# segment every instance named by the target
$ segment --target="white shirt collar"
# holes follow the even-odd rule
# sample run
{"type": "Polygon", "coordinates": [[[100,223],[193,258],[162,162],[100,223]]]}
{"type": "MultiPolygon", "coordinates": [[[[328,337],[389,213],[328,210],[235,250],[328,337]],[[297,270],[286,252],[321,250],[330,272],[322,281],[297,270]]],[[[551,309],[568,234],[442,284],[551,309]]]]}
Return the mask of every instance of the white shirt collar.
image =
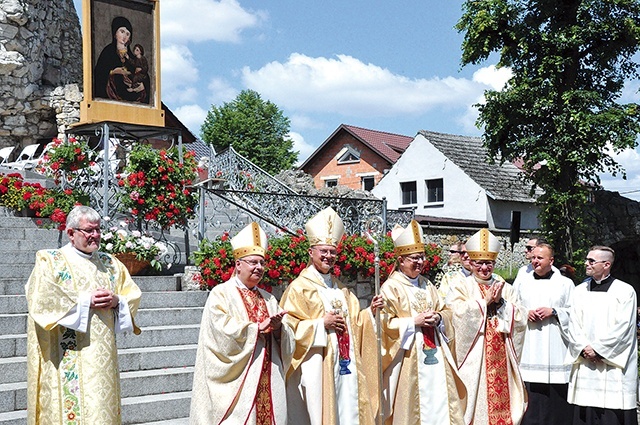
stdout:
{"type": "Polygon", "coordinates": [[[334,288],[333,281],[332,277],[330,273],[324,274],[317,270],[313,264],[309,266],[309,267],[315,275],[321,279],[325,284],[328,288],[334,288]]]}

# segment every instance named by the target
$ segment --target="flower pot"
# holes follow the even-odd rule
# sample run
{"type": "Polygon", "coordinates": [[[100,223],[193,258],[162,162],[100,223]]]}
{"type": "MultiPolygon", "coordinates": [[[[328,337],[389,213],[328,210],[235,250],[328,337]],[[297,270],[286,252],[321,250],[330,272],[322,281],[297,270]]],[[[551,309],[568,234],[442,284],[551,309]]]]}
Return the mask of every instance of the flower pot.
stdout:
{"type": "Polygon", "coordinates": [[[145,260],[139,260],[134,253],[119,253],[113,255],[123,263],[131,275],[133,276],[142,274],[150,265],[150,262],[145,260]]]}

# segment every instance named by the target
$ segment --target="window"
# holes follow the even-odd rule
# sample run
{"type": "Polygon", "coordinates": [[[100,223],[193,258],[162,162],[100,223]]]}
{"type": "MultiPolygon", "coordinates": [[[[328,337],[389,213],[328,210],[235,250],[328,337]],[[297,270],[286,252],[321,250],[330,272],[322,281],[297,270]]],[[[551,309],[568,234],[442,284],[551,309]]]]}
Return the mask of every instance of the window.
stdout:
{"type": "Polygon", "coordinates": [[[373,176],[365,176],[361,177],[361,185],[363,190],[367,191],[371,191],[373,188],[375,184],[375,180],[373,176]]]}
{"type": "Polygon", "coordinates": [[[359,163],[360,159],[361,152],[357,150],[348,144],[346,144],[337,155],[337,160],[338,164],[359,163]]]}
{"type": "Polygon", "coordinates": [[[325,182],[325,187],[334,187],[338,185],[338,180],[336,179],[326,179],[325,182]]]}
{"type": "Polygon", "coordinates": [[[431,180],[425,180],[426,185],[427,199],[427,203],[440,203],[444,202],[443,179],[435,179],[431,180]]]}
{"type": "Polygon", "coordinates": [[[401,192],[402,198],[402,205],[417,204],[417,186],[415,181],[411,182],[406,182],[400,183],[401,192]]]}

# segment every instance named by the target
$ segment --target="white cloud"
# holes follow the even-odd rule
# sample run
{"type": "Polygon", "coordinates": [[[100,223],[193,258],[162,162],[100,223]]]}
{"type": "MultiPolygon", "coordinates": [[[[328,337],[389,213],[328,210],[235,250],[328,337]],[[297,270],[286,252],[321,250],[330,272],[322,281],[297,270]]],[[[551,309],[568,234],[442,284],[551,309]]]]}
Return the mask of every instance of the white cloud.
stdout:
{"type": "Polygon", "coordinates": [[[488,86],[493,90],[499,91],[503,89],[507,81],[511,78],[513,74],[510,68],[498,68],[494,65],[489,65],[491,66],[481,68],[474,72],[472,79],[475,82],[488,86]]]}
{"type": "Polygon", "coordinates": [[[161,14],[162,38],[172,43],[183,42],[198,42],[210,40],[222,42],[239,42],[243,31],[257,26],[267,15],[263,12],[255,12],[244,9],[237,0],[163,0],[161,14]]]}
{"type": "Polygon", "coordinates": [[[299,152],[298,159],[297,163],[295,165],[297,166],[301,164],[315,151],[316,147],[311,145],[306,142],[301,134],[295,132],[291,132],[287,135],[294,142],[293,146],[293,150],[299,152]]]}
{"type": "Polygon", "coordinates": [[[199,138],[200,132],[200,128],[204,121],[208,112],[199,106],[200,105],[191,104],[189,105],[184,105],[172,110],[181,122],[195,135],[199,138]]]}
{"type": "Polygon", "coordinates": [[[627,178],[625,181],[619,173],[615,178],[609,174],[604,174],[600,176],[603,187],[608,190],[620,192],[622,195],[635,200],[640,201],[640,152],[637,150],[628,149],[616,154],[609,153],[625,170],[627,178]]]}
{"type": "Polygon", "coordinates": [[[308,116],[295,113],[290,117],[291,127],[298,129],[321,129],[325,127],[325,125],[319,122],[308,116]]]}
{"type": "Polygon", "coordinates": [[[355,58],[345,55],[339,55],[335,58],[314,58],[294,52],[285,63],[271,62],[256,71],[244,66],[241,77],[246,86],[259,92],[266,98],[287,109],[309,112],[331,112],[349,116],[394,116],[404,114],[422,114],[433,108],[444,107],[459,107],[468,105],[482,93],[486,86],[466,79],[453,77],[426,79],[410,79],[373,64],[366,64],[355,58]]]}
{"type": "Polygon", "coordinates": [[[220,106],[224,103],[233,100],[238,95],[238,90],[232,87],[233,86],[224,79],[215,77],[211,79],[210,83],[208,84],[209,94],[208,98],[211,104],[216,104],[214,105],[220,106]]]}
{"type": "Polygon", "coordinates": [[[197,92],[195,85],[199,79],[199,74],[196,62],[189,48],[183,45],[167,45],[162,47],[161,56],[162,88],[162,96],[166,99],[171,99],[173,103],[186,103],[193,102],[197,97],[197,92]]]}

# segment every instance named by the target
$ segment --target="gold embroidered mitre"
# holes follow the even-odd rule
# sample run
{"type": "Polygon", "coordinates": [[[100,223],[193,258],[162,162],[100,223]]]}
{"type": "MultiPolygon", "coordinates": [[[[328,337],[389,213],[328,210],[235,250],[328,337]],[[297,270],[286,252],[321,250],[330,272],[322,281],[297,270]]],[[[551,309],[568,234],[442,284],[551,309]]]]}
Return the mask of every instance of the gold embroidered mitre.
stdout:
{"type": "Polygon", "coordinates": [[[467,252],[471,260],[488,260],[495,261],[498,256],[501,246],[499,239],[487,230],[489,229],[483,228],[468,239],[466,246],[467,252]]]}
{"type": "Polygon", "coordinates": [[[394,251],[397,256],[402,256],[417,253],[424,253],[424,248],[425,246],[423,238],[423,232],[421,227],[416,220],[412,220],[406,228],[404,228],[397,224],[392,230],[391,236],[394,244],[394,251]]]}
{"type": "Polygon", "coordinates": [[[305,227],[310,246],[321,245],[326,245],[337,246],[345,231],[342,219],[338,215],[330,206],[315,215],[306,223],[305,227]]]}
{"type": "Polygon", "coordinates": [[[264,258],[267,246],[267,237],[265,233],[256,222],[251,222],[234,237],[230,240],[233,250],[233,255],[236,260],[249,255],[260,255],[264,258]]]}

